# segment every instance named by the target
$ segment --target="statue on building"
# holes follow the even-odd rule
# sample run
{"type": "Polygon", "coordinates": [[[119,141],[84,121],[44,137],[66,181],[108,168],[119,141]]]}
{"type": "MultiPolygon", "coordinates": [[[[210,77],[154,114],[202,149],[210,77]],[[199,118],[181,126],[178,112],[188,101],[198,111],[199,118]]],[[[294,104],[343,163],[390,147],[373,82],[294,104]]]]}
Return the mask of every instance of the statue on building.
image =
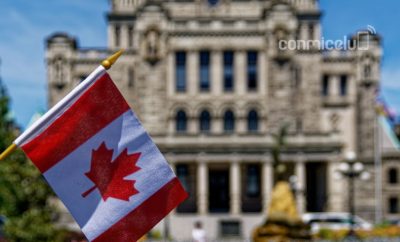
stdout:
{"type": "Polygon", "coordinates": [[[160,33],[157,28],[153,27],[152,26],[145,34],[144,49],[145,55],[145,59],[152,64],[154,64],[158,61],[159,61],[161,57],[160,44],[160,33]]]}
{"type": "Polygon", "coordinates": [[[63,89],[66,83],[65,66],[66,66],[64,57],[59,56],[57,57],[56,57],[53,63],[54,72],[55,80],[56,80],[54,84],[55,87],[60,90],[63,89]]]}
{"type": "Polygon", "coordinates": [[[339,130],[339,125],[340,117],[337,113],[333,113],[330,117],[330,120],[332,132],[338,132],[339,130]]]}

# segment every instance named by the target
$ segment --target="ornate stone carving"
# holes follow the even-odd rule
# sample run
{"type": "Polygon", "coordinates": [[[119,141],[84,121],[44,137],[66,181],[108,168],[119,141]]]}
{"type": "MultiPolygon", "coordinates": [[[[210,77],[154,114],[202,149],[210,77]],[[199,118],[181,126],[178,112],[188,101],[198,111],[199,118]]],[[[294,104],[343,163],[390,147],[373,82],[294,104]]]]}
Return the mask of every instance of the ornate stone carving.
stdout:
{"type": "Polygon", "coordinates": [[[145,58],[149,63],[154,64],[157,62],[161,59],[161,49],[160,32],[157,27],[151,27],[145,32],[144,37],[144,44],[143,42],[144,48],[145,58]]]}
{"type": "Polygon", "coordinates": [[[335,132],[339,131],[339,127],[338,125],[340,120],[340,116],[336,113],[333,113],[330,117],[331,129],[334,133],[335,132]]]}

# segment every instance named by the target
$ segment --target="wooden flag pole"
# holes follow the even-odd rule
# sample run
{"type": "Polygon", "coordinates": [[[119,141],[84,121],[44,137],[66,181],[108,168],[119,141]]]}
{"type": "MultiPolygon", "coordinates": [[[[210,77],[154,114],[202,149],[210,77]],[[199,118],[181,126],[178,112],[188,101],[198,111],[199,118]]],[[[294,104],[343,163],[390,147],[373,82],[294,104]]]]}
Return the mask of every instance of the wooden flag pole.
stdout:
{"type": "Polygon", "coordinates": [[[17,145],[13,143],[14,144],[12,144],[1,154],[0,155],[0,161],[4,159],[9,156],[9,155],[17,149],[17,145]]]}
{"type": "MultiPolygon", "coordinates": [[[[63,100],[58,103],[43,116],[27,130],[18,137],[5,151],[0,154],[0,161],[4,159],[17,149],[18,145],[22,143],[22,140],[26,140],[31,135],[35,133],[39,128],[41,124],[46,123],[46,121],[50,120],[51,116],[58,111],[64,106],[62,102],[65,101],[69,101],[64,99],[69,99],[69,95],[73,96],[71,91],[71,93],[67,95],[63,100]]],[[[118,51],[101,62],[101,66],[106,70],[110,69],[111,67],[123,53],[123,50],[118,51]]],[[[84,86],[81,86],[81,89],[84,89],[84,86]]],[[[77,91],[76,93],[73,94],[77,94],[77,91]]]]}

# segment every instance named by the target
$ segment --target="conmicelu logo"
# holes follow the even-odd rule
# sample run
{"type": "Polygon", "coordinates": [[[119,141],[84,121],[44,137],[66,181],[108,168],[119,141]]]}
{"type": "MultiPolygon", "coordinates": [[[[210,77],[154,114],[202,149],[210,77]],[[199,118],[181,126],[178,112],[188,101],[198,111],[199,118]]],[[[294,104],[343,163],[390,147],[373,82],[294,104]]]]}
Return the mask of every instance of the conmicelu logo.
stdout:
{"type": "Polygon", "coordinates": [[[376,35],[376,31],[374,27],[370,25],[368,25],[366,30],[358,31],[356,37],[349,39],[348,36],[344,36],[343,39],[334,40],[330,39],[326,39],[323,37],[319,40],[279,40],[278,44],[280,50],[309,50],[313,49],[324,50],[368,50],[370,45],[371,36],[376,35]]]}

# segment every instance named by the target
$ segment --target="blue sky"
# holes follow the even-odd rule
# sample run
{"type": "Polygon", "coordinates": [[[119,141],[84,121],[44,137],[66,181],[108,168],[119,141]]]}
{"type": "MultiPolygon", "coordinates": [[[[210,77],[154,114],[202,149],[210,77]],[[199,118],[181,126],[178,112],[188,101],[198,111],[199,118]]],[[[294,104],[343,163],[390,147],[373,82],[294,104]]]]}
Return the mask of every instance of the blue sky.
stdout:
{"type": "MultiPolygon", "coordinates": [[[[47,106],[46,73],[44,58],[45,38],[56,31],[64,31],[79,38],[79,45],[85,47],[105,47],[107,42],[105,12],[109,9],[108,0],[0,0],[0,7],[0,57],[2,61],[1,70],[2,78],[12,99],[11,108],[18,123],[24,126],[28,123],[30,118],[36,111],[45,110],[47,106]]],[[[378,1],[374,0],[320,0],[323,13],[323,38],[328,39],[343,39],[343,36],[353,33],[360,29],[364,29],[369,25],[373,26],[384,39],[384,56],[382,70],[382,86],[384,96],[390,106],[400,113],[400,31],[397,26],[400,9],[400,0],[394,0],[378,1]]]]}
{"type": "Polygon", "coordinates": [[[45,38],[57,31],[64,31],[79,38],[79,46],[102,47],[107,45],[105,13],[108,9],[108,0],[0,0],[0,44],[1,72],[3,83],[5,83],[12,100],[11,107],[15,118],[20,125],[25,126],[36,111],[45,110],[47,106],[47,94],[45,60],[45,38]]]}

